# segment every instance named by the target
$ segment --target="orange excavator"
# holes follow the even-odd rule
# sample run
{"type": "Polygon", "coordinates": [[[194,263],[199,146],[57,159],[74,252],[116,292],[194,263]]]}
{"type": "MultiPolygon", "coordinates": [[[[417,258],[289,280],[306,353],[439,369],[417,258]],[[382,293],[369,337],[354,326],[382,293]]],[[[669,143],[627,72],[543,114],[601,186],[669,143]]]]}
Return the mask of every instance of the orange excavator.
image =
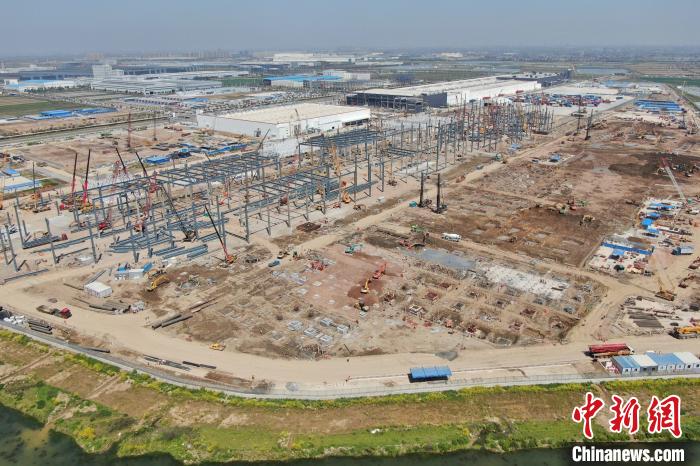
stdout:
{"type": "Polygon", "coordinates": [[[374,280],[378,280],[385,274],[386,270],[387,263],[385,262],[374,272],[372,277],[374,280]]]}

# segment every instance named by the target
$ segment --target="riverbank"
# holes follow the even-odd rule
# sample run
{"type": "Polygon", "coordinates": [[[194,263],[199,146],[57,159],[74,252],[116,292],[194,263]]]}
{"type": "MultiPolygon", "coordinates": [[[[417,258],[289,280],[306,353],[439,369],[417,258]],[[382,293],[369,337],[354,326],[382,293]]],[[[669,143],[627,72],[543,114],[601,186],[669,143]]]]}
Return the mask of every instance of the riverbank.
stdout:
{"type": "MultiPolygon", "coordinates": [[[[127,373],[93,360],[48,347],[16,334],[0,332],[0,404],[16,410],[55,431],[71,437],[87,452],[112,452],[118,457],[166,453],[181,462],[281,460],[342,456],[395,456],[416,453],[441,453],[470,450],[510,451],[542,447],[553,448],[581,440],[580,427],[569,420],[572,408],[582,402],[584,393],[590,389],[609,401],[612,394],[635,395],[644,403],[653,393],[660,397],[673,392],[683,397],[683,440],[700,440],[700,379],[639,380],[593,384],[476,388],[447,392],[327,401],[261,400],[230,397],[203,390],[188,390],[163,383],[135,373],[127,373]]],[[[607,421],[599,415],[600,424],[595,426],[596,440],[629,441],[626,436],[609,434],[603,423],[607,421]]],[[[653,440],[670,440],[669,436],[656,436],[653,440]]],[[[650,440],[645,433],[634,440],[650,440]]]]}

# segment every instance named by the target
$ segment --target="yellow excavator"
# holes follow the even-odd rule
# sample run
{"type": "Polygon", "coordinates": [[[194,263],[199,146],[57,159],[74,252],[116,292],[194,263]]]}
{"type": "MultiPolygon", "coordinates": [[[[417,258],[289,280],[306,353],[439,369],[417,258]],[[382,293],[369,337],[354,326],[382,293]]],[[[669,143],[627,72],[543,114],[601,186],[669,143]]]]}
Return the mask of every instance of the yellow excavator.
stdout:
{"type": "Polygon", "coordinates": [[[209,347],[210,349],[218,351],[223,351],[226,347],[226,345],[222,343],[218,342],[214,342],[216,343],[212,343],[209,347]]]}
{"type": "Polygon", "coordinates": [[[369,286],[370,278],[366,279],[364,286],[362,287],[360,291],[362,294],[366,294],[369,293],[369,286]]]}
{"type": "Polygon", "coordinates": [[[146,289],[146,291],[151,292],[155,291],[156,289],[162,285],[166,284],[170,282],[170,280],[165,273],[160,273],[155,276],[146,289]]]}
{"type": "Polygon", "coordinates": [[[678,327],[674,328],[673,332],[673,336],[680,339],[695,338],[700,338],[700,325],[692,325],[690,326],[678,327]]]}

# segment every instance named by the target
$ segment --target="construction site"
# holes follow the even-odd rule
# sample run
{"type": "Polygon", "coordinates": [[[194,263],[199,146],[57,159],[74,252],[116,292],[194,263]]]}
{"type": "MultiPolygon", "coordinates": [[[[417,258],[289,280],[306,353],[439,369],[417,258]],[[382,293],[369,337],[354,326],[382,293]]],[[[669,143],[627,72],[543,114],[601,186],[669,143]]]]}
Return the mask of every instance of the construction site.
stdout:
{"type": "MultiPolygon", "coordinates": [[[[157,366],[170,374],[238,387],[275,387],[288,391],[351,384],[356,387],[401,383],[411,365],[451,364],[452,370],[484,378],[525,365],[537,366],[530,374],[571,376],[599,370],[588,363],[581,347],[615,337],[649,338],[651,347],[690,348],[699,325],[700,288],[693,269],[700,200],[695,171],[700,160],[700,141],[693,109],[679,117],[654,112],[656,120],[630,119],[630,112],[644,112],[627,97],[603,110],[580,98],[571,114],[534,99],[481,99],[424,114],[408,114],[392,108],[374,110],[368,121],[322,132],[298,132],[289,138],[295,150],[283,155],[265,134],[251,136],[144,121],[107,134],[90,134],[59,142],[31,143],[3,159],[4,184],[19,175],[30,184],[1,198],[2,310],[5,324],[61,340],[141,366],[157,366]]],[[[673,93],[653,99],[674,99],[673,93]]]]}

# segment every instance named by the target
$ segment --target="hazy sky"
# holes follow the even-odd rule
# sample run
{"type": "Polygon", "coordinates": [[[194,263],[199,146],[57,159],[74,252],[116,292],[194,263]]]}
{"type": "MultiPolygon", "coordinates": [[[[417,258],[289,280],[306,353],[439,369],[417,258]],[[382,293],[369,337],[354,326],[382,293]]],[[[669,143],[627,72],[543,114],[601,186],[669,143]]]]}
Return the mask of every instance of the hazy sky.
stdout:
{"type": "Polygon", "coordinates": [[[5,2],[1,10],[0,55],[99,52],[194,50],[331,49],[338,47],[370,47],[383,48],[428,47],[464,48],[490,46],[569,45],[700,45],[700,0],[488,0],[484,1],[456,0],[167,0],[18,0],[5,2]]]}

